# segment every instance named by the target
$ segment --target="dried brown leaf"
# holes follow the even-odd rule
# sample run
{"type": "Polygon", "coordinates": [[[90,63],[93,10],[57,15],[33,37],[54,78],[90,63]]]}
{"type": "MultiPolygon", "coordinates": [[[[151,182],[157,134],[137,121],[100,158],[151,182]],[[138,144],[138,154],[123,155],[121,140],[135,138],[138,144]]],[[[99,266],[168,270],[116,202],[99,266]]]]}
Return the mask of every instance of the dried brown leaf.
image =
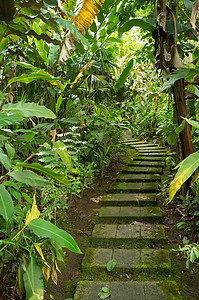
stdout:
{"type": "Polygon", "coordinates": [[[195,26],[197,15],[198,15],[199,7],[199,0],[196,0],[194,4],[193,5],[192,12],[191,16],[190,23],[193,29],[196,29],[196,24],[195,26]]]}

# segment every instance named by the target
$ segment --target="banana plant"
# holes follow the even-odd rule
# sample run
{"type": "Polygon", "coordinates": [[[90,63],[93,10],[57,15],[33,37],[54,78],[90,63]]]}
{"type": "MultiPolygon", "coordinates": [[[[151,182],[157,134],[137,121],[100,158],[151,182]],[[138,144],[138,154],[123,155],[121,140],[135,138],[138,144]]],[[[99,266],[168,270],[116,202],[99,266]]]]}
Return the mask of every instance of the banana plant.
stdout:
{"type": "MultiPolygon", "coordinates": [[[[192,184],[198,179],[199,157],[199,151],[197,151],[191,154],[177,165],[175,169],[179,168],[173,180],[170,185],[169,198],[168,202],[171,202],[174,197],[176,193],[181,187],[185,181],[189,179],[193,174],[195,171],[195,176],[193,177],[192,184]]],[[[189,124],[198,129],[199,129],[199,122],[185,118],[184,118],[189,124]]]]}

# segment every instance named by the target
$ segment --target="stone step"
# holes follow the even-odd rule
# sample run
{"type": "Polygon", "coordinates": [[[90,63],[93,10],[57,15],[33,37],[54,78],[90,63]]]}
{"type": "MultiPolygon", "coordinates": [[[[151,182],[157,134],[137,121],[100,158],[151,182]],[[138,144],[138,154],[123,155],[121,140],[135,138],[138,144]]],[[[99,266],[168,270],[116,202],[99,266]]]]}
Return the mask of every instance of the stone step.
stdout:
{"type": "Polygon", "coordinates": [[[138,151],[140,152],[138,153],[160,153],[165,154],[168,152],[166,150],[152,149],[143,149],[138,151]]]}
{"type": "Polygon", "coordinates": [[[163,169],[161,165],[161,167],[147,166],[149,167],[145,166],[135,166],[133,167],[131,166],[127,166],[121,169],[121,173],[126,174],[161,174],[163,173],[163,169]]]}
{"type": "Polygon", "coordinates": [[[132,192],[139,193],[152,193],[157,192],[159,185],[158,183],[154,182],[117,182],[113,182],[109,188],[109,191],[112,192],[125,192],[134,193],[132,192]]]}
{"type": "Polygon", "coordinates": [[[139,157],[134,157],[134,161],[138,161],[136,160],[143,161],[165,161],[165,157],[163,156],[157,156],[159,157],[153,156],[139,155],[137,156],[139,157]]]}
{"type": "Polygon", "coordinates": [[[129,159],[128,165],[137,166],[152,167],[164,167],[165,163],[162,161],[151,161],[139,160],[138,161],[139,157],[137,157],[137,160],[132,160],[130,161],[129,159]]]}
{"type": "Polygon", "coordinates": [[[98,275],[103,273],[107,275],[106,265],[110,260],[115,259],[117,263],[115,267],[111,272],[112,274],[116,273],[120,273],[126,272],[132,274],[142,273],[143,271],[150,274],[158,271],[162,274],[167,273],[171,270],[171,262],[169,256],[169,251],[164,249],[115,249],[93,248],[88,248],[84,256],[82,263],[82,271],[94,275],[98,275]]]}
{"type": "Polygon", "coordinates": [[[162,213],[160,207],[101,207],[99,214],[99,223],[111,223],[109,222],[115,223],[119,221],[119,222],[124,223],[130,223],[134,221],[139,221],[153,223],[161,223],[163,222],[163,218],[162,213]]]}
{"type": "Polygon", "coordinates": [[[154,206],[157,204],[156,195],[157,194],[151,193],[129,193],[127,194],[109,194],[101,198],[100,202],[100,206],[125,206],[154,206]]]}
{"type": "Polygon", "coordinates": [[[119,174],[117,178],[116,177],[116,181],[133,182],[157,182],[161,181],[161,177],[160,174],[119,174]]]}
{"type": "Polygon", "coordinates": [[[125,281],[121,282],[115,281],[110,282],[90,281],[84,281],[78,282],[75,295],[74,296],[74,300],[96,300],[100,299],[98,295],[100,291],[103,287],[107,287],[110,292],[110,296],[105,298],[108,300],[170,300],[177,300],[181,299],[179,291],[177,284],[173,281],[169,281],[165,280],[166,281],[147,281],[143,282],[135,281],[134,282],[130,281],[125,281]]]}
{"type": "Polygon", "coordinates": [[[166,153],[167,152],[162,153],[158,152],[140,152],[139,151],[138,156],[144,156],[144,155],[148,156],[152,156],[161,157],[159,156],[165,157],[166,153]]]}
{"type": "Polygon", "coordinates": [[[134,147],[137,148],[135,149],[139,151],[144,150],[161,150],[168,151],[163,147],[155,146],[155,144],[153,148],[153,146],[149,147],[145,146],[147,147],[142,147],[138,146],[134,147]]]}
{"type": "Polygon", "coordinates": [[[130,144],[132,143],[143,142],[139,139],[129,138],[125,138],[121,140],[120,139],[119,143],[130,144]]]}
{"type": "Polygon", "coordinates": [[[130,146],[134,148],[135,147],[139,147],[137,146],[142,147],[151,147],[158,146],[154,144],[141,141],[142,142],[135,142],[129,145],[130,146]]]}
{"type": "Polygon", "coordinates": [[[138,248],[139,247],[147,247],[151,241],[157,241],[155,242],[165,243],[166,239],[163,225],[155,225],[151,224],[141,225],[135,225],[140,222],[135,222],[131,225],[121,224],[96,224],[93,231],[92,236],[92,247],[102,247],[110,248],[118,246],[138,248]]]}

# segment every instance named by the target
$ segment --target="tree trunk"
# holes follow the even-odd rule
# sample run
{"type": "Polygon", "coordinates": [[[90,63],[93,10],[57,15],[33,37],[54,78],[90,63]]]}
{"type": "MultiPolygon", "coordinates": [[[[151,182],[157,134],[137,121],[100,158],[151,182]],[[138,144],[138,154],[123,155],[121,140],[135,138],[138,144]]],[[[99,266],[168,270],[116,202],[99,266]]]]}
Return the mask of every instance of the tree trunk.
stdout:
{"type": "MultiPolygon", "coordinates": [[[[186,105],[185,94],[184,79],[180,79],[175,82],[173,89],[174,100],[176,109],[177,119],[178,124],[179,126],[182,122],[184,120],[180,117],[187,117],[187,109],[186,105]]],[[[182,159],[184,159],[192,153],[194,152],[194,151],[191,132],[190,125],[186,122],[184,130],[180,132],[179,137],[181,142],[182,148],[182,159]]]]}

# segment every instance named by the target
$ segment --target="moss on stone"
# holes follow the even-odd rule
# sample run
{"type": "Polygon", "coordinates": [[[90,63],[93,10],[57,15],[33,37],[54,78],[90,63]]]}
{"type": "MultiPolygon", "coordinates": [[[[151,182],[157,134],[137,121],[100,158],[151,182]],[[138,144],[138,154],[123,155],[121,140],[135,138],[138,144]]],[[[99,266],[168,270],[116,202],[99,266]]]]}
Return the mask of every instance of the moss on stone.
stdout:
{"type": "Polygon", "coordinates": [[[169,285],[167,281],[166,282],[162,281],[163,282],[159,282],[158,285],[163,292],[167,297],[167,300],[178,300],[183,299],[180,295],[179,290],[177,286],[176,282],[172,281],[169,281],[169,285]]]}

